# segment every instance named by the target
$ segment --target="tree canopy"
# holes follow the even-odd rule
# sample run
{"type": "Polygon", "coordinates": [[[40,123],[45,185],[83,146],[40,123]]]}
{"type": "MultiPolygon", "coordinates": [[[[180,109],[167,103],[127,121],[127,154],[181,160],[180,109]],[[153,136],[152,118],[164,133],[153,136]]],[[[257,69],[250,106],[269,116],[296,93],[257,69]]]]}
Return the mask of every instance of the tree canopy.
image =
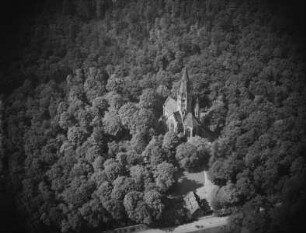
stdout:
{"type": "Polygon", "coordinates": [[[257,232],[298,231],[303,225],[305,214],[305,132],[306,102],[304,29],[300,29],[299,13],[294,15],[290,7],[297,3],[293,1],[285,5],[274,1],[210,0],[160,0],[156,1],[138,0],[122,1],[90,0],[46,0],[38,3],[27,15],[18,34],[18,42],[12,40],[14,50],[1,56],[0,88],[1,92],[0,120],[0,176],[5,178],[19,213],[23,216],[30,232],[73,232],[100,231],[137,223],[154,224],[179,224],[188,218],[180,199],[169,196],[181,170],[194,171],[209,167],[209,178],[220,187],[214,201],[216,209],[228,208],[234,211],[229,226],[238,231],[244,228],[257,232]],[[184,66],[188,68],[193,96],[199,98],[201,132],[203,137],[187,140],[165,130],[162,121],[162,106],[168,95],[175,99],[184,66]]]}

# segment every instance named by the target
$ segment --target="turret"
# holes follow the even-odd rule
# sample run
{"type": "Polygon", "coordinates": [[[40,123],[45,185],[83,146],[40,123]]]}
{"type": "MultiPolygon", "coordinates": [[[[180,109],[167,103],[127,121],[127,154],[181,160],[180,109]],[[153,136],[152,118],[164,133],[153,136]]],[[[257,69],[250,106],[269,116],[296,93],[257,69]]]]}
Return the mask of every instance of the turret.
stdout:
{"type": "Polygon", "coordinates": [[[200,109],[199,104],[199,98],[197,97],[194,109],[194,115],[198,120],[199,118],[199,113],[200,109]]]}

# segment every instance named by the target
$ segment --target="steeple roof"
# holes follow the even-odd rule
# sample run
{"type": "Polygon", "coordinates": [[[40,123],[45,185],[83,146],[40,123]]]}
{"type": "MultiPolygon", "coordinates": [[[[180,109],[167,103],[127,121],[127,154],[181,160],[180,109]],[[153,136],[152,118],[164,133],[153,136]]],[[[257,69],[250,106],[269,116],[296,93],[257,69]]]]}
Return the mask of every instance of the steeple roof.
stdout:
{"type": "Polygon", "coordinates": [[[186,80],[188,83],[189,79],[187,68],[184,68],[182,80],[186,80]]]}
{"type": "Polygon", "coordinates": [[[184,125],[188,126],[193,128],[198,126],[199,124],[195,118],[192,114],[193,113],[188,113],[184,120],[184,125]]]}
{"type": "Polygon", "coordinates": [[[189,78],[187,68],[184,68],[183,73],[182,79],[181,80],[179,92],[178,94],[181,95],[185,93],[186,94],[188,93],[190,88],[189,85],[189,78]]]}

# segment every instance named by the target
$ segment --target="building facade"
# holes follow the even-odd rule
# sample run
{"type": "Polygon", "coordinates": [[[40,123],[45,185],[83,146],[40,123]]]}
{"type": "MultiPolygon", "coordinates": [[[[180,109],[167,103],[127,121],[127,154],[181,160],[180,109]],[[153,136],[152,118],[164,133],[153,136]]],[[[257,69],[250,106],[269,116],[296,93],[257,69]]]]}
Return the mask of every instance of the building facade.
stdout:
{"type": "Polygon", "coordinates": [[[166,100],[163,106],[163,116],[167,126],[168,130],[179,134],[181,133],[188,137],[193,137],[191,136],[199,135],[200,131],[199,130],[200,123],[199,122],[199,113],[200,109],[199,106],[198,97],[194,102],[193,100],[189,78],[187,69],[185,68],[183,72],[183,75],[181,80],[179,89],[177,93],[177,97],[176,100],[169,96],[166,100]],[[193,107],[193,105],[195,101],[195,103],[193,107]]]}

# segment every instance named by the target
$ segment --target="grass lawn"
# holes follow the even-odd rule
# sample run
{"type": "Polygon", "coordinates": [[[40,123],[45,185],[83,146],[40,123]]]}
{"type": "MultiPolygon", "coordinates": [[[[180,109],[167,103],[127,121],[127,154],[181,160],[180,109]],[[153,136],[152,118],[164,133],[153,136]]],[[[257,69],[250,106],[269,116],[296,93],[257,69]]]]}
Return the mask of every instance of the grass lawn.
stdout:
{"type": "Polygon", "coordinates": [[[191,173],[184,171],[179,179],[177,184],[173,187],[172,192],[174,194],[179,196],[182,195],[186,195],[188,192],[195,191],[200,188],[204,186],[204,177],[203,172],[191,173]]]}
{"type": "Polygon", "coordinates": [[[214,185],[207,177],[207,173],[208,172],[204,171],[193,173],[188,172],[184,171],[179,179],[177,184],[173,187],[172,192],[173,194],[178,195],[186,195],[188,192],[195,191],[200,198],[203,199],[205,198],[210,204],[212,199],[212,198],[216,191],[218,187],[218,186],[214,185]]]}

